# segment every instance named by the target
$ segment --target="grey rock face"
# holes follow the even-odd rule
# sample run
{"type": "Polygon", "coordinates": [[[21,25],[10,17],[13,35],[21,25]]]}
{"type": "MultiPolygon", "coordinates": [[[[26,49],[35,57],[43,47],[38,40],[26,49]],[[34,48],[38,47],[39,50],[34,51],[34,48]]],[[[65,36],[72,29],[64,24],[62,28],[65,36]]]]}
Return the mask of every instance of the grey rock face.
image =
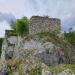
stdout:
{"type": "Polygon", "coordinates": [[[12,57],[13,58],[15,50],[15,46],[17,43],[17,37],[13,36],[6,38],[5,39],[2,46],[2,51],[1,60],[4,61],[12,57]]]}
{"type": "Polygon", "coordinates": [[[43,62],[47,65],[50,66],[50,65],[54,66],[59,64],[66,63],[66,60],[63,53],[60,51],[58,50],[60,49],[53,44],[49,42],[45,42],[47,43],[43,43],[45,44],[43,45],[45,49],[46,50],[41,53],[37,54],[37,55],[41,60],[43,62]]]}
{"type": "MultiPolygon", "coordinates": [[[[55,66],[59,64],[66,63],[66,59],[63,52],[61,51],[59,47],[55,46],[53,43],[40,39],[42,40],[37,39],[25,40],[24,38],[18,37],[18,38],[13,36],[13,37],[6,38],[3,43],[2,50],[2,58],[0,58],[4,61],[8,61],[7,60],[12,58],[13,59],[17,61],[17,60],[21,60],[22,63],[20,64],[20,68],[25,74],[27,70],[32,68],[33,66],[33,68],[38,64],[41,62],[41,63],[45,63],[43,64],[50,66],[48,65],[55,66]],[[24,64],[25,66],[26,67],[22,66],[21,64],[24,64]],[[27,65],[29,67],[26,68],[27,65]]],[[[47,74],[45,75],[49,75],[49,74],[45,72],[47,74]]]]}
{"type": "Polygon", "coordinates": [[[55,46],[55,45],[50,42],[48,42],[43,40],[39,41],[41,40],[33,40],[33,39],[29,41],[24,40],[26,41],[22,42],[21,42],[20,46],[18,52],[19,50],[18,54],[19,52],[19,59],[23,59],[27,57],[27,56],[31,56],[32,58],[32,56],[37,58],[43,63],[44,63],[49,66],[49,65],[54,66],[59,64],[66,63],[66,58],[64,57],[64,53],[59,50],[60,48],[55,46]]]}
{"type": "Polygon", "coordinates": [[[54,66],[62,63],[66,63],[66,60],[64,56],[64,53],[59,50],[59,47],[57,47],[53,44],[50,42],[49,42],[42,40],[33,40],[33,39],[29,41],[25,40],[24,40],[20,38],[19,41],[17,42],[18,39],[15,37],[11,37],[7,39],[8,41],[5,40],[2,49],[3,47],[2,52],[2,59],[6,60],[4,59],[9,59],[11,57],[15,59],[17,58],[20,59],[24,60],[27,56],[31,56],[29,55],[36,57],[37,59],[38,57],[40,61],[41,59],[41,62],[46,64],[47,65],[54,65],[54,66]],[[3,57],[4,55],[4,58],[3,57]]]}

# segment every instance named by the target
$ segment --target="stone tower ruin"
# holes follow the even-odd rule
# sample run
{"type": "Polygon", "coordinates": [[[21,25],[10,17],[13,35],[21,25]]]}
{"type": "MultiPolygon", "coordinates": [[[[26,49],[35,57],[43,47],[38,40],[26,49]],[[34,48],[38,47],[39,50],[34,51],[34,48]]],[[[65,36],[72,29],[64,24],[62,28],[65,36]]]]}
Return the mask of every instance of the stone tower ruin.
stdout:
{"type": "Polygon", "coordinates": [[[54,18],[45,17],[37,16],[32,16],[30,20],[29,30],[29,34],[36,34],[41,32],[45,30],[50,31],[48,32],[55,31],[60,31],[61,26],[60,28],[61,23],[60,19],[54,18]]]}

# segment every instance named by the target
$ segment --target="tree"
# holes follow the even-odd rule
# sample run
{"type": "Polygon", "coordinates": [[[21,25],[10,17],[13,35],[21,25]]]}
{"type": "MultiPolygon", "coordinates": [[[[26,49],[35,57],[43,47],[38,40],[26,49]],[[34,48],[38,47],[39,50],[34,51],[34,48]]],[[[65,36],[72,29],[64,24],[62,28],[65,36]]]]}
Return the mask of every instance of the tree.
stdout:
{"type": "Polygon", "coordinates": [[[22,36],[28,33],[29,31],[29,25],[28,27],[29,23],[29,22],[27,18],[25,17],[21,18],[23,19],[17,19],[16,24],[16,33],[21,36],[22,36]]]}
{"type": "Polygon", "coordinates": [[[75,32],[72,28],[68,30],[70,31],[67,33],[66,32],[64,33],[65,37],[68,41],[69,42],[75,47],[75,32]]]}

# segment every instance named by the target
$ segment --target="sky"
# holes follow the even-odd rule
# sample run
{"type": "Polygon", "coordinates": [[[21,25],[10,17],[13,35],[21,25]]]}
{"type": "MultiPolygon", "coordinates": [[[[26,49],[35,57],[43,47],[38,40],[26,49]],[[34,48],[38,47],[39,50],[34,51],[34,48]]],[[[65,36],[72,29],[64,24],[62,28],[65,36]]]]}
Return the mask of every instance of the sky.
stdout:
{"type": "Polygon", "coordinates": [[[75,0],[0,0],[0,37],[3,37],[6,29],[10,29],[10,21],[16,18],[20,18],[24,16],[27,16],[29,18],[34,15],[45,16],[47,15],[54,18],[58,18],[61,19],[61,29],[64,31],[69,29],[67,28],[73,27],[74,31],[75,29],[75,21],[74,23],[75,17],[75,0]]]}

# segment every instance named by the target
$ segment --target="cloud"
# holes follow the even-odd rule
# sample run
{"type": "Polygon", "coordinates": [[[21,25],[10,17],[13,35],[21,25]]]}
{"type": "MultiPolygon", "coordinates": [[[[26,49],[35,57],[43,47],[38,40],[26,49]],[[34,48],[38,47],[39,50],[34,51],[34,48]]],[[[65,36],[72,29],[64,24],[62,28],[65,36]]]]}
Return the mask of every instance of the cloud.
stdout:
{"type": "Polygon", "coordinates": [[[15,21],[16,20],[14,16],[13,15],[9,13],[10,14],[5,13],[1,13],[0,11],[0,37],[3,37],[5,33],[6,28],[7,29],[11,29],[10,28],[11,21],[15,21]]]}
{"type": "Polygon", "coordinates": [[[62,30],[66,31],[70,28],[72,27],[74,31],[75,29],[75,17],[74,16],[67,19],[67,20],[63,22],[62,29],[62,30]]]}
{"type": "Polygon", "coordinates": [[[0,22],[7,21],[5,22],[10,23],[12,19],[14,22],[15,20],[15,16],[13,16],[13,15],[9,13],[10,14],[6,13],[1,13],[0,11],[0,22]]]}
{"type": "Polygon", "coordinates": [[[3,22],[1,22],[0,25],[0,37],[3,37],[5,33],[6,28],[7,29],[11,29],[10,28],[9,24],[5,21],[3,22]]]}
{"type": "Polygon", "coordinates": [[[24,2],[26,1],[24,0],[0,0],[0,11],[3,13],[11,13],[17,17],[17,18],[21,18],[20,17],[25,15],[26,11],[24,11],[25,6],[24,2]]]}

